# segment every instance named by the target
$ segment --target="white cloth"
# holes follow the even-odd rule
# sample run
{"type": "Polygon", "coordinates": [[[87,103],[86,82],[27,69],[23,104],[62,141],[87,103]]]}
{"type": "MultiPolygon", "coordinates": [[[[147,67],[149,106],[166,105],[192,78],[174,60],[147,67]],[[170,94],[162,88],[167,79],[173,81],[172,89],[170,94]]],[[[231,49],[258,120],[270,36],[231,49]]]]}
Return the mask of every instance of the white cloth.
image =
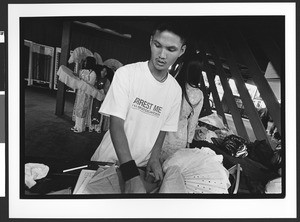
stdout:
{"type": "Polygon", "coordinates": [[[89,56],[93,57],[93,53],[91,51],[84,47],[78,47],[74,49],[73,52],[70,57],[68,61],[69,64],[73,63],[76,62],[74,63],[79,63],[81,62],[89,56]]]}
{"type": "Polygon", "coordinates": [[[211,143],[213,143],[212,138],[218,138],[217,134],[215,132],[208,129],[204,126],[197,126],[195,132],[194,140],[195,139],[197,141],[207,141],[211,143]]]}
{"type": "Polygon", "coordinates": [[[223,159],[223,155],[217,155],[214,151],[206,147],[200,149],[196,148],[188,149],[180,149],[168,158],[163,164],[163,170],[166,174],[162,183],[163,189],[160,189],[160,193],[186,192],[187,193],[214,193],[223,194],[228,193],[228,189],[230,186],[229,176],[229,172],[224,167],[222,163],[223,159]],[[182,187],[182,179],[185,185],[185,191],[182,187]]]}
{"type": "Polygon", "coordinates": [[[94,87],[95,77],[96,79],[96,73],[94,76],[94,80],[90,82],[90,81],[83,80],[76,76],[74,74],[69,68],[63,65],[61,65],[57,73],[58,77],[59,75],[59,80],[64,83],[71,88],[80,90],[98,100],[101,101],[104,99],[105,95],[104,90],[99,90],[94,87]]]}
{"type": "Polygon", "coordinates": [[[227,127],[223,124],[222,117],[221,117],[216,113],[212,113],[211,115],[205,116],[199,119],[199,121],[203,122],[210,125],[214,126],[220,129],[223,129],[227,127]]]}
{"type": "MultiPolygon", "coordinates": [[[[181,88],[175,79],[170,74],[164,82],[158,82],[152,75],[148,67],[148,61],[140,62],[120,67],[116,72],[110,88],[102,105],[99,112],[105,115],[113,115],[125,120],[124,124],[124,128],[128,141],[131,154],[133,158],[138,166],[145,166],[150,156],[151,151],[160,131],[177,131],[180,108],[181,100],[181,88]]],[[[117,162],[117,157],[111,139],[109,131],[104,136],[103,140],[90,160],[94,161],[117,162]]]]}
{"type": "Polygon", "coordinates": [[[268,194],[278,194],[282,193],[282,178],[280,177],[278,178],[277,178],[268,182],[265,188],[265,193],[268,194]]]}
{"type": "Polygon", "coordinates": [[[179,166],[174,165],[167,168],[164,177],[163,182],[159,190],[159,193],[187,193],[187,191],[185,181],[183,176],[182,175],[181,170],[179,166]]]}
{"type": "Polygon", "coordinates": [[[25,166],[25,183],[28,188],[34,187],[33,186],[37,183],[34,181],[43,178],[47,175],[49,171],[49,167],[46,165],[38,163],[26,163],[25,166]]]}
{"type": "Polygon", "coordinates": [[[109,168],[99,172],[97,171],[92,178],[88,183],[84,191],[83,190],[83,194],[103,194],[116,193],[120,194],[121,192],[121,188],[119,182],[118,175],[115,167],[114,165],[110,167],[109,168]]]}

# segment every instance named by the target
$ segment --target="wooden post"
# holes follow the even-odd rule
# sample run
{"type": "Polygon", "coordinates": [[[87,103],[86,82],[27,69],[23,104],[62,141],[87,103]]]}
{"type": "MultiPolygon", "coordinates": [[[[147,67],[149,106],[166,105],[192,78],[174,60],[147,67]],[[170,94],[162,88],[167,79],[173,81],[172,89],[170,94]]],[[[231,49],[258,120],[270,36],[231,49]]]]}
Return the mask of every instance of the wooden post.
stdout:
{"type": "MultiPolygon", "coordinates": [[[[63,24],[62,40],[61,44],[61,48],[60,65],[67,65],[70,49],[71,29],[71,22],[69,21],[65,21],[63,24]]],[[[65,84],[58,80],[58,86],[56,101],[56,110],[55,115],[60,116],[64,114],[65,96],[66,87],[65,84]]]]}
{"type": "Polygon", "coordinates": [[[54,67],[54,60],[55,56],[54,52],[54,48],[51,48],[51,53],[52,51],[51,56],[50,72],[49,87],[51,90],[53,87],[53,76],[55,76],[54,71],[53,73],[54,67]]]}
{"type": "Polygon", "coordinates": [[[32,75],[32,61],[33,53],[32,46],[32,42],[30,42],[29,51],[29,59],[28,74],[28,83],[27,85],[29,86],[33,84],[32,75]]]}

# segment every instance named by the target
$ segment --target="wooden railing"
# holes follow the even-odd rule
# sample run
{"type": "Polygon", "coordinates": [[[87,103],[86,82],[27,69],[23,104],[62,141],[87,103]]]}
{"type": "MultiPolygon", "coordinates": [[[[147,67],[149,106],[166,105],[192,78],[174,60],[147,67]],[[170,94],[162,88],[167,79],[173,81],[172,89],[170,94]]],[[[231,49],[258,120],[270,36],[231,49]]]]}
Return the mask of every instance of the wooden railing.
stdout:
{"type": "MultiPolygon", "coordinates": [[[[231,77],[234,80],[244,107],[245,111],[257,140],[264,140],[269,141],[269,138],[260,118],[260,117],[251,97],[245,83],[245,79],[242,72],[240,63],[248,69],[247,74],[257,87],[269,113],[277,128],[281,135],[281,107],[276,97],[258,64],[258,58],[255,57],[245,37],[241,32],[221,25],[219,28],[210,33],[205,33],[201,38],[198,44],[206,65],[206,72],[209,83],[209,89],[212,94],[216,111],[223,119],[224,124],[226,124],[226,120],[222,103],[219,98],[218,92],[215,83],[215,76],[218,75],[220,79],[224,92],[223,99],[227,104],[235,126],[237,134],[248,140],[249,138],[241,113],[237,105],[231,89],[228,82],[228,75],[225,71],[223,62],[224,60],[229,69],[231,77]],[[209,61],[214,63],[214,69],[212,69],[209,61]]],[[[271,38],[267,40],[267,36],[257,36],[257,41],[274,67],[279,76],[282,71],[281,64],[281,56],[280,51],[273,42],[271,38]]]]}

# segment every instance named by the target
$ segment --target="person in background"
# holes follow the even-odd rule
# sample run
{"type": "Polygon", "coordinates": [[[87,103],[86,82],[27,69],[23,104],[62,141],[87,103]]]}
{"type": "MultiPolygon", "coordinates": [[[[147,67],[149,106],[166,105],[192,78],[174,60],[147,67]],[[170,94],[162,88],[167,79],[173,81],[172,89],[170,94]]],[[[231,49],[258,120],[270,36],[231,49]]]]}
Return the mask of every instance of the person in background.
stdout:
{"type": "Polygon", "coordinates": [[[169,132],[166,134],[164,142],[162,148],[161,159],[162,163],[165,160],[179,149],[185,148],[189,148],[192,141],[194,137],[196,127],[198,123],[198,119],[203,105],[203,95],[202,91],[198,87],[199,80],[199,76],[203,70],[203,62],[201,58],[196,54],[191,56],[190,56],[184,60],[183,65],[176,77],[176,79],[181,87],[182,91],[182,97],[180,114],[178,128],[178,132],[169,132]]]}
{"type": "MultiPolygon", "coordinates": [[[[101,131],[103,120],[103,115],[99,113],[99,110],[103,101],[100,101],[95,98],[94,97],[92,104],[92,112],[91,117],[92,125],[90,129],[90,131],[91,133],[94,129],[97,133],[101,133],[101,131]]],[[[107,75],[109,68],[105,66],[101,65],[96,65],[95,71],[96,73],[97,79],[96,77],[95,88],[97,88],[99,90],[103,89],[104,90],[104,94],[106,95],[110,85],[110,81],[108,80],[107,75]]]]}
{"type": "Polygon", "coordinates": [[[166,132],[171,131],[177,131],[181,100],[181,88],[175,79],[168,73],[169,67],[171,67],[180,56],[184,54],[186,47],[186,41],[185,32],[178,23],[166,22],[168,23],[162,23],[155,28],[150,38],[150,42],[151,56],[149,61],[140,62],[129,64],[119,68],[115,73],[112,82],[105,99],[100,109],[101,114],[110,116],[110,128],[104,136],[102,141],[92,157],[92,161],[114,162],[120,165],[121,175],[125,182],[125,193],[145,193],[146,191],[142,178],[137,167],[146,167],[145,178],[148,178],[151,173],[157,182],[163,180],[163,173],[161,164],[159,159],[163,142],[166,132]]]}
{"type": "MultiPolygon", "coordinates": [[[[70,129],[76,133],[80,133],[84,131],[85,131],[86,127],[91,127],[91,116],[92,98],[91,96],[87,94],[83,91],[79,89],[78,88],[76,95],[74,107],[75,122],[75,126],[70,129]]],[[[94,70],[95,70],[96,61],[94,57],[87,57],[84,62],[82,68],[79,73],[79,78],[88,83],[92,85],[94,85],[96,80],[96,74],[94,70]]]]}
{"type": "MultiPolygon", "coordinates": [[[[103,132],[105,132],[109,130],[110,122],[110,117],[106,115],[102,115],[101,113],[102,119],[102,125],[101,127],[103,128],[101,128],[103,132]]],[[[113,69],[112,69],[108,67],[107,68],[107,78],[110,83],[112,82],[112,80],[114,73],[113,69]]]]}
{"type": "Polygon", "coordinates": [[[107,79],[111,82],[110,83],[112,82],[115,71],[112,69],[108,67],[106,68],[108,68],[107,71],[107,76],[106,74],[107,79]]]}

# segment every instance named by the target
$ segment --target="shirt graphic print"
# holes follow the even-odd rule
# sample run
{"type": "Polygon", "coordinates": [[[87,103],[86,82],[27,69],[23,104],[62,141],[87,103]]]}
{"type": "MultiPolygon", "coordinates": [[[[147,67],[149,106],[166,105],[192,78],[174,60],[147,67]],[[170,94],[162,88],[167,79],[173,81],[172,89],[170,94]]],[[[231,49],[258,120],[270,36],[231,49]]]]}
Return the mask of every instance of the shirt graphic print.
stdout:
{"type": "Polygon", "coordinates": [[[159,118],[161,113],[162,113],[162,107],[149,102],[142,99],[138,97],[136,97],[133,102],[132,104],[132,108],[140,111],[146,114],[151,115],[155,117],[159,118]]]}

